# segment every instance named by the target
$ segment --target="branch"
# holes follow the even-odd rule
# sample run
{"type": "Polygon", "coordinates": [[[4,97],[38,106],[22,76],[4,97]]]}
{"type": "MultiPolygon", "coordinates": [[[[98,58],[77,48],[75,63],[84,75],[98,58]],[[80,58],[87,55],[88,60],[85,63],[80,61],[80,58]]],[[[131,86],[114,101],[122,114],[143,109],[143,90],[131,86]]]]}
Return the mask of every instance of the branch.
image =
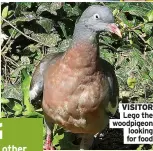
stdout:
{"type": "Polygon", "coordinates": [[[153,48],[150,44],[146,42],[144,38],[133,30],[130,31],[134,32],[144,43],[145,44],[146,44],[152,48],[153,50],[153,48]]]}
{"type": "Polygon", "coordinates": [[[26,38],[36,42],[42,45],[49,47],[52,47],[48,45],[37,40],[32,38],[29,36],[25,34],[21,31],[18,29],[8,21],[2,17],[3,18],[1,19],[7,23],[21,34],[26,37],[26,38]]]}

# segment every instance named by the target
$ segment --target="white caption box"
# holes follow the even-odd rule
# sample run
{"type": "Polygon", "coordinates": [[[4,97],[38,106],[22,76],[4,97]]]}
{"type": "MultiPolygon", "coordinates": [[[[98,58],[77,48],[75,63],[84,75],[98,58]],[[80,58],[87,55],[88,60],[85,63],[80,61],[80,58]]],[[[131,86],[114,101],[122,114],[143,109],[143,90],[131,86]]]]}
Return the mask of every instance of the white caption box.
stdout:
{"type": "Polygon", "coordinates": [[[111,128],[123,128],[124,136],[124,144],[152,144],[153,142],[153,103],[119,103],[119,105],[120,119],[110,119],[109,126],[111,128]]]}

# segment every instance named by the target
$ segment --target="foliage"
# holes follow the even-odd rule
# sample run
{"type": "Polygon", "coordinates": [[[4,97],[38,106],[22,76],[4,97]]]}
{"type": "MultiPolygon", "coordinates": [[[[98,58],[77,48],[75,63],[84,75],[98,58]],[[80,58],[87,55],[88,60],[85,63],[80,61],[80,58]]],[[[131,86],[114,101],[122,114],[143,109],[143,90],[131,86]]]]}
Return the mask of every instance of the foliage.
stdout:
{"type": "MultiPolygon", "coordinates": [[[[45,55],[52,52],[56,52],[65,51],[68,47],[71,41],[75,23],[85,8],[93,4],[89,3],[32,3],[29,2],[25,3],[1,3],[2,10],[1,14],[2,16],[1,25],[2,29],[1,44],[1,52],[2,58],[1,62],[2,68],[1,85],[2,97],[1,101],[2,105],[2,117],[43,117],[41,109],[34,111],[34,109],[29,102],[29,94],[28,94],[32,72],[33,72],[35,67],[43,57],[45,55]]],[[[99,4],[108,6],[112,9],[117,23],[118,23],[123,35],[122,39],[112,36],[107,33],[102,33],[100,37],[100,55],[114,65],[120,86],[120,100],[123,102],[153,102],[153,26],[153,3],[99,3],[99,4]]],[[[62,143],[64,137],[67,141],[69,137],[67,133],[64,134],[55,129],[54,138],[53,142],[57,149],[61,149],[61,146],[67,142],[62,143]]],[[[145,146],[139,146],[140,149],[146,149],[145,146]]]]}

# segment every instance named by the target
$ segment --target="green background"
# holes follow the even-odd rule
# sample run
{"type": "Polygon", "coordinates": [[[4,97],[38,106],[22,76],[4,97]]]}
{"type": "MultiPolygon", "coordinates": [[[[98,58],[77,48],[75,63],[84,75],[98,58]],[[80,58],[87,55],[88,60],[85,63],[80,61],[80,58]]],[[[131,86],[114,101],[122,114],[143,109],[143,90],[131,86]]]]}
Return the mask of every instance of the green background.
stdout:
{"type": "Polygon", "coordinates": [[[35,119],[33,118],[1,118],[0,121],[3,125],[0,129],[1,131],[2,129],[3,137],[4,138],[0,139],[0,149],[1,151],[3,147],[8,147],[8,145],[13,145],[17,147],[26,147],[28,148],[24,151],[42,151],[43,147],[43,120],[40,118],[35,119]]]}

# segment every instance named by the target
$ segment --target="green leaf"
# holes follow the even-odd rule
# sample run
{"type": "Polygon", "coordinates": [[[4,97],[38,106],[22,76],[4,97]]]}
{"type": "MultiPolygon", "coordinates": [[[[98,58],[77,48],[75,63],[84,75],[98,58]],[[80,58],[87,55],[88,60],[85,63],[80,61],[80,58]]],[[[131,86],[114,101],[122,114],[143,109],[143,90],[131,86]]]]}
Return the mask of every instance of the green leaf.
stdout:
{"type": "Polygon", "coordinates": [[[64,11],[66,11],[68,17],[75,16],[76,16],[80,15],[81,11],[77,3],[76,4],[73,8],[70,4],[68,4],[63,6],[64,11]]]}
{"type": "Polygon", "coordinates": [[[153,33],[153,23],[147,23],[147,25],[146,23],[143,29],[143,30],[147,35],[151,36],[153,33]]]}
{"type": "Polygon", "coordinates": [[[131,49],[131,45],[129,44],[124,44],[118,48],[117,51],[121,51],[126,52],[127,51],[128,53],[131,49]]]}
{"type": "Polygon", "coordinates": [[[69,47],[72,41],[72,39],[64,39],[58,46],[58,52],[65,52],[69,47]]]}
{"type": "Polygon", "coordinates": [[[30,8],[32,4],[31,2],[20,2],[22,3],[17,2],[17,5],[23,8],[30,8]]]}
{"type": "Polygon", "coordinates": [[[9,11],[8,12],[8,17],[11,17],[14,13],[15,12],[11,10],[9,11]]]}
{"type": "Polygon", "coordinates": [[[115,57],[113,53],[106,51],[108,50],[105,50],[101,51],[101,56],[110,63],[113,64],[115,61],[115,57]]]}
{"type": "Polygon", "coordinates": [[[153,21],[153,10],[149,11],[147,14],[148,20],[149,22],[153,21]]]}
{"type": "Polygon", "coordinates": [[[47,11],[51,13],[52,14],[57,15],[57,10],[58,10],[62,7],[61,3],[52,3],[47,2],[43,3],[40,3],[40,5],[37,10],[37,14],[41,14],[43,12],[47,11]]]}
{"type": "Polygon", "coordinates": [[[66,31],[66,27],[64,23],[59,21],[58,22],[58,23],[62,31],[65,38],[67,39],[68,37],[66,31]]]}
{"type": "Polygon", "coordinates": [[[18,2],[17,4],[16,2],[15,16],[17,17],[21,15],[21,14],[27,10],[27,8],[30,8],[32,4],[31,2],[18,2]]]}
{"type": "Polygon", "coordinates": [[[9,99],[1,98],[1,101],[0,101],[2,104],[6,104],[9,103],[9,99]]]}
{"type": "Polygon", "coordinates": [[[25,65],[30,64],[30,60],[29,57],[25,56],[23,56],[22,55],[21,60],[22,65],[25,65]]]}
{"type": "Polygon", "coordinates": [[[36,39],[37,40],[50,47],[56,46],[57,44],[61,39],[58,34],[50,33],[52,34],[47,34],[41,33],[43,34],[32,34],[32,38],[36,39]]]}
{"type": "Polygon", "coordinates": [[[20,115],[22,113],[22,109],[21,111],[17,111],[13,114],[16,116],[20,115]]]}
{"type": "MultiPolygon", "coordinates": [[[[16,116],[22,113],[23,107],[21,104],[22,103],[17,100],[13,99],[9,99],[9,102],[6,104],[7,108],[6,109],[11,112],[9,113],[12,114],[12,113],[16,116]]],[[[8,115],[8,112],[7,113],[8,115]]]]}
{"type": "Polygon", "coordinates": [[[17,78],[15,77],[20,76],[20,74],[21,70],[25,68],[25,66],[20,66],[18,67],[14,70],[13,71],[11,74],[12,79],[13,78],[17,78]]]}
{"type": "Polygon", "coordinates": [[[117,8],[113,10],[113,14],[114,16],[118,14],[119,12],[119,8],[118,10],[117,8]]]}
{"type": "Polygon", "coordinates": [[[123,23],[129,26],[129,27],[133,27],[133,23],[127,19],[127,18],[124,13],[119,13],[119,18],[121,19],[122,23],[123,25],[123,23]]]}
{"type": "Polygon", "coordinates": [[[34,107],[31,105],[29,100],[30,100],[29,92],[30,88],[31,76],[28,74],[26,69],[23,69],[22,72],[22,80],[23,78],[21,85],[23,96],[24,105],[26,105],[26,109],[28,113],[29,111],[29,113],[34,111],[34,107]]]}
{"type": "Polygon", "coordinates": [[[149,75],[153,80],[153,69],[152,69],[149,74],[149,75]]]}
{"type": "Polygon", "coordinates": [[[147,9],[139,6],[134,5],[131,3],[125,3],[125,5],[122,10],[124,12],[128,12],[133,15],[141,17],[145,16],[147,12],[147,9]]]}
{"type": "Polygon", "coordinates": [[[52,142],[54,146],[58,146],[56,147],[59,151],[61,148],[59,145],[58,147],[60,140],[64,138],[64,134],[58,135],[58,134],[57,132],[54,136],[54,138],[52,142]]]}
{"type": "Polygon", "coordinates": [[[144,79],[145,80],[151,79],[149,77],[150,70],[145,66],[143,66],[141,70],[142,76],[144,79]]]}
{"type": "Polygon", "coordinates": [[[16,25],[23,25],[23,22],[29,22],[33,20],[37,19],[36,16],[37,15],[33,12],[23,12],[21,13],[25,16],[17,17],[9,22],[11,22],[11,24],[16,25]]]}
{"type": "Polygon", "coordinates": [[[8,6],[4,7],[4,9],[2,11],[2,16],[4,19],[7,18],[8,14],[8,10],[9,6],[8,6]]]}
{"type": "Polygon", "coordinates": [[[150,37],[146,42],[153,47],[153,37],[150,37]]]}
{"type": "Polygon", "coordinates": [[[15,102],[15,104],[13,108],[11,108],[15,111],[22,111],[22,107],[19,103],[15,102]]]}
{"type": "Polygon", "coordinates": [[[22,113],[25,117],[30,118],[43,118],[45,117],[41,114],[37,112],[30,110],[32,111],[25,111],[22,113]]]}
{"type": "Polygon", "coordinates": [[[18,103],[16,101],[15,104],[12,109],[16,112],[14,113],[16,117],[17,116],[20,115],[22,112],[23,107],[18,103]]]}
{"type": "Polygon", "coordinates": [[[0,115],[1,118],[7,117],[6,116],[5,112],[1,112],[0,115]]]}
{"type": "Polygon", "coordinates": [[[111,44],[115,41],[111,39],[113,38],[112,37],[103,35],[102,38],[103,38],[103,42],[105,42],[107,44],[111,44]]]}
{"type": "Polygon", "coordinates": [[[52,27],[53,29],[54,24],[52,20],[44,17],[40,17],[39,21],[38,19],[37,22],[37,23],[41,25],[45,30],[47,33],[51,33],[52,27]]]}
{"type": "Polygon", "coordinates": [[[9,34],[10,34],[12,38],[16,39],[17,37],[21,35],[21,34],[12,28],[10,28],[9,30],[8,28],[9,34]]]}
{"type": "Polygon", "coordinates": [[[136,82],[136,78],[134,77],[128,77],[127,81],[127,85],[131,88],[133,89],[135,86],[136,82]]]}
{"type": "Polygon", "coordinates": [[[28,19],[30,21],[36,19],[37,19],[37,18],[36,14],[32,11],[33,12],[22,12],[22,13],[26,19],[28,19]]]}
{"type": "Polygon", "coordinates": [[[7,98],[12,98],[18,100],[20,100],[21,102],[22,98],[22,94],[21,87],[16,85],[17,86],[13,85],[10,84],[4,87],[4,91],[2,93],[2,97],[7,98]]]}
{"type": "Polygon", "coordinates": [[[141,55],[141,53],[138,49],[134,49],[131,54],[131,66],[134,67],[138,65],[142,67],[144,64],[144,60],[141,55]]]}
{"type": "Polygon", "coordinates": [[[41,60],[43,58],[43,54],[42,54],[40,49],[39,48],[36,52],[35,60],[38,61],[36,60],[41,60]]]}

